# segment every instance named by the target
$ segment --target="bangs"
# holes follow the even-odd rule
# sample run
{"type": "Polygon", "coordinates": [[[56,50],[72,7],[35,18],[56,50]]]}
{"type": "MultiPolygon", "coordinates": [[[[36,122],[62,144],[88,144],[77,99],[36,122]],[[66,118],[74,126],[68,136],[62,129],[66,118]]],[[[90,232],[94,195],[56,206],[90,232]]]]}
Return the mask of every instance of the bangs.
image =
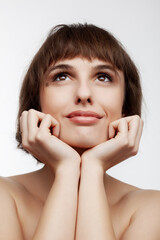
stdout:
{"type": "Polygon", "coordinates": [[[67,26],[68,25],[59,25],[52,29],[49,34],[47,41],[45,44],[44,49],[45,56],[44,57],[48,63],[45,70],[52,64],[58,62],[56,61],[67,59],[71,59],[75,57],[82,57],[91,60],[95,58],[112,63],[113,67],[117,68],[121,70],[123,69],[124,58],[121,49],[120,43],[109,33],[104,30],[97,27],[93,25],[83,24],[85,25],[79,24],[75,24],[67,26]]]}

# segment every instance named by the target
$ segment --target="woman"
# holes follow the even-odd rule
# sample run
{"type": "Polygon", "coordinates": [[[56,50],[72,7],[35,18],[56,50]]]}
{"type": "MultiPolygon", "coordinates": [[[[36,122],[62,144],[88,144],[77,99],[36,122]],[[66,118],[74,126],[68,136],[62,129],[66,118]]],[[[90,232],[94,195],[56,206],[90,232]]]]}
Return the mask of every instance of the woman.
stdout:
{"type": "Polygon", "coordinates": [[[138,72],[134,64],[121,45],[110,33],[93,25],[81,24],[75,25],[60,25],[52,29],[48,37],[34,58],[24,79],[21,91],[17,133],[16,137],[19,143],[19,147],[32,154],[36,159],[44,164],[43,168],[35,172],[8,178],[1,178],[0,233],[1,239],[50,240],[50,239],[103,240],[133,240],[156,240],[160,239],[159,221],[160,217],[160,192],[143,190],[119,181],[108,175],[106,171],[115,165],[137,154],[143,126],[143,122],[141,118],[141,106],[142,92],[138,72]]]}

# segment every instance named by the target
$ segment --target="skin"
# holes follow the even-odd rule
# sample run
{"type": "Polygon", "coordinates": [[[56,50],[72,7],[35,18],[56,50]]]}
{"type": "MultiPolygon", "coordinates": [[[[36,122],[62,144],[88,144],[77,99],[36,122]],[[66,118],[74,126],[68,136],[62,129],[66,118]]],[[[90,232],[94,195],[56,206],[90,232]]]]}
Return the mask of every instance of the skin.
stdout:
{"type": "Polygon", "coordinates": [[[69,60],[63,60],[50,67],[44,77],[44,84],[41,88],[40,97],[42,112],[31,110],[23,112],[20,120],[21,126],[23,147],[46,165],[43,168],[35,172],[8,178],[1,178],[0,183],[1,198],[0,211],[0,234],[3,239],[11,240],[18,239],[34,240],[43,239],[48,240],[53,239],[86,240],[90,239],[129,240],[135,239],[156,240],[160,239],[159,221],[160,217],[160,191],[143,190],[114,179],[105,172],[111,167],[137,154],[143,127],[143,120],[138,116],[122,117],[122,109],[124,98],[124,77],[121,71],[113,71],[109,63],[96,59],[91,61],[81,58],[76,58],[69,60]],[[76,110],[90,110],[98,113],[102,118],[95,123],[89,125],[72,122],[66,117],[69,113],[76,110]],[[63,71],[63,75],[56,76],[63,71]],[[70,65],[67,69],[65,64],[70,65]]]}

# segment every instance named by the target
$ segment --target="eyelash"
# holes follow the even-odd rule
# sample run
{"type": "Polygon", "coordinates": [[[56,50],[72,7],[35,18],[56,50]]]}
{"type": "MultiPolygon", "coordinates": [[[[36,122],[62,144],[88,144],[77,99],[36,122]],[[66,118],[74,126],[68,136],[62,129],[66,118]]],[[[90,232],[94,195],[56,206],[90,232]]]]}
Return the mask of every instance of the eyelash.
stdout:
{"type": "MultiPolygon", "coordinates": [[[[102,77],[107,78],[109,81],[110,82],[114,81],[113,80],[113,79],[109,74],[103,73],[98,73],[97,76],[97,78],[102,77]]],[[[103,82],[109,82],[107,81],[100,81],[103,82]]]]}
{"type": "Polygon", "coordinates": [[[67,77],[69,74],[65,72],[63,72],[56,74],[53,78],[53,80],[54,82],[59,81],[65,81],[63,80],[57,80],[57,78],[59,78],[63,76],[67,77]]]}
{"type": "MultiPolygon", "coordinates": [[[[97,76],[96,80],[101,77],[107,78],[109,81],[104,81],[98,80],[101,82],[112,82],[113,80],[113,79],[109,74],[103,73],[98,73],[97,76]]],[[[53,77],[52,81],[53,79],[53,82],[64,81],[67,79],[61,80],[56,80],[59,78],[63,76],[68,77],[69,74],[66,72],[62,72],[57,74],[53,77]]]]}

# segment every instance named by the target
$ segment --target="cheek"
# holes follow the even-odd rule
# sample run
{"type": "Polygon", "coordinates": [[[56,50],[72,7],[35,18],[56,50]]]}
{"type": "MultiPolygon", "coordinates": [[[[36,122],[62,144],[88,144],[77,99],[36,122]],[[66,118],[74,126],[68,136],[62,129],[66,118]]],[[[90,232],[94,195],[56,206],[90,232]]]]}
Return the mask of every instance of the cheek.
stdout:
{"type": "Polygon", "coordinates": [[[106,104],[105,105],[103,100],[103,107],[104,111],[106,114],[106,116],[109,120],[109,122],[116,120],[122,117],[123,98],[123,94],[122,96],[121,92],[117,92],[117,94],[111,95],[113,94],[108,94],[105,100],[106,104]]]}
{"type": "Polygon", "coordinates": [[[61,112],[62,107],[63,109],[64,103],[64,98],[58,93],[55,92],[57,91],[51,91],[51,89],[44,89],[42,93],[41,91],[40,98],[41,109],[43,113],[49,114],[56,118],[56,115],[61,112]]]}
{"type": "Polygon", "coordinates": [[[108,109],[108,113],[111,120],[112,121],[116,120],[122,117],[122,104],[120,103],[114,103],[116,102],[112,103],[112,106],[109,106],[108,109]]]}

